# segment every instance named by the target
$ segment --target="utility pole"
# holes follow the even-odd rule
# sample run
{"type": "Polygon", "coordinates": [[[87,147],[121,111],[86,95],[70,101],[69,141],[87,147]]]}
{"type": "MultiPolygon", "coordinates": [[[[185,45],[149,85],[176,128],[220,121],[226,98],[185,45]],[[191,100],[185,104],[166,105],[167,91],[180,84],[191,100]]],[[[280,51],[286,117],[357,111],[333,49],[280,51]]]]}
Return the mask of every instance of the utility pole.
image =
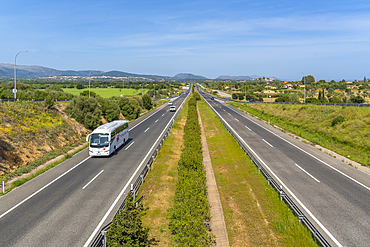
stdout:
{"type": "Polygon", "coordinates": [[[297,71],[301,73],[302,73],[304,77],[303,76],[304,86],[304,103],[306,103],[306,85],[305,87],[306,81],[306,77],[304,73],[300,71],[297,71]]]}

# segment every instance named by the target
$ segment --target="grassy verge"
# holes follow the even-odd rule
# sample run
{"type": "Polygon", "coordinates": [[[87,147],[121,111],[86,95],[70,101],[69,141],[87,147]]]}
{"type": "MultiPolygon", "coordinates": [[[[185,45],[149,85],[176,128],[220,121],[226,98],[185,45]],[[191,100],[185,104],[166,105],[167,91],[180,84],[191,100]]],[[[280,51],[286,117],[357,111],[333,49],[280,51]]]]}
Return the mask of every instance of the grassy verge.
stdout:
{"type": "Polygon", "coordinates": [[[231,103],[231,105],[242,110],[278,126],[295,134],[312,142],[320,145],[346,157],[350,157],[353,160],[365,165],[370,165],[370,108],[366,107],[352,107],[313,105],[307,105],[303,106],[299,105],[248,104],[231,103]],[[334,119],[342,116],[342,121],[335,123],[334,119]]]}
{"type": "Polygon", "coordinates": [[[187,114],[187,104],[185,104],[175,123],[169,135],[159,153],[153,165],[153,169],[149,173],[145,180],[145,183],[141,186],[138,196],[145,195],[145,199],[143,201],[144,207],[150,207],[143,219],[143,225],[150,227],[150,238],[155,238],[159,246],[173,246],[175,245],[169,229],[169,221],[167,218],[167,211],[173,203],[178,173],[177,166],[182,150],[184,130],[187,114]]]}
{"type": "MultiPolygon", "coordinates": [[[[63,154],[65,154],[63,158],[57,161],[52,163],[30,175],[24,178],[19,179],[13,182],[10,187],[6,188],[5,193],[21,185],[43,173],[59,164],[73,156],[75,154],[81,151],[86,148],[86,146],[82,147],[70,154],[67,154],[68,151],[84,143],[85,136],[81,140],[71,145],[55,151],[49,153],[45,156],[28,164],[28,165],[20,167],[17,171],[5,175],[7,176],[0,177],[0,180],[5,182],[14,177],[19,176],[25,173],[27,173],[44,163],[63,154]]],[[[4,195],[1,190],[0,195],[4,195]]]]}
{"type": "Polygon", "coordinates": [[[202,100],[198,105],[205,131],[213,167],[218,188],[222,205],[230,244],[230,246],[318,246],[308,230],[302,225],[298,224],[298,219],[292,212],[285,203],[281,202],[277,193],[272,187],[267,185],[266,179],[257,170],[255,166],[231,136],[208,106],[202,100]]]}
{"type": "MultiPolygon", "coordinates": [[[[14,178],[30,172],[46,162],[64,154],[63,158],[35,172],[24,178],[21,178],[13,182],[9,187],[7,185],[4,191],[6,193],[19,186],[59,164],[71,157],[75,154],[85,149],[87,144],[82,148],[75,151],[71,154],[67,154],[67,152],[80,145],[84,144],[86,141],[86,137],[82,137],[80,140],[72,144],[68,145],[56,150],[49,152],[45,155],[32,162],[28,163],[27,165],[21,166],[16,170],[14,172],[8,173],[0,177],[0,184],[3,180],[5,184],[6,182],[14,178]]],[[[163,101],[155,102],[155,106],[151,111],[147,111],[142,115],[145,115],[149,113],[153,110],[165,104],[168,100],[163,101]]],[[[3,195],[1,187],[0,196],[3,195]]]]}

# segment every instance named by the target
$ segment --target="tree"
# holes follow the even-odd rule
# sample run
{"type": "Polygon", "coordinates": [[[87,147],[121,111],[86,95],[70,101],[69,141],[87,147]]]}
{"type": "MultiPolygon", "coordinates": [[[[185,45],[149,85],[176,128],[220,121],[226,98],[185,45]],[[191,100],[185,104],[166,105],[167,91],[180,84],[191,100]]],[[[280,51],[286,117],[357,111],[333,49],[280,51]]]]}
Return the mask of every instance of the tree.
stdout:
{"type": "Polygon", "coordinates": [[[84,86],[81,84],[79,84],[75,87],[80,90],[80,89],[84,89],[84,86]]]}
{"type": "Polygon", "coordinates": [[[142,96],[143,105],[145,109],[150,110],[151,110],[153,106],[151,98],[148,94],[146,94],[142,96]]]}
{"type": "Polygon", "coordinates": [[[245,99],[244,98],[244,94],[240,93],[238,95],[238,99],[241,100],[245,99]]]}
{"type": "Polygon", "coordinates": [[[329,102],[332,103],[343,103],[342,99],[341,98],[337,96],[332,96],[334,97],[329,98],[329,102]]]}
{"type": "Polygon", "coordinates": [[[141,110],[138,102],[134,99],[121,98],[118,103],[122,114],[126,119],[130,120],[138,118],[139,115],[141,110]]]}
{"type": "Polygon", "coordinates": [[[66,109],[66,113],[69,117],[73,117],[78,122],[82,124],[88,129],[94,129],[101,125],[101,106],[100,106],[95,98],[89,98],[82,96],[78,96],[80,97],[75,98],[67,105],[66,109]]]}
{"type": "Polygon", "coordinates": [[[127,197],[124,210],[119,210],[119,213],[115,217],[112,222],[106,236],[107,238],[107,244],[112,247],[119,246],[134,246],[132,247],[150,246],[149,233],[149,228],[143,226],[141,216],[145,215],[147,208],[144,208],[140,202],[136,207],[133,201],[133,196],[129,193],[127,197]]]}
{"type": "MultiPolygon", "coordinates": [[[[85,90],[81,92],[80,95],[80,96],[84,96],[89,97],[89,90],[85,90]]],[[[90,92],[90,97],[95,97],[100,96],[95,93],[96,92],[90,91],[90,92]]]]}
{"type": "Polygon", "coordinates": [[[47,109],[48,109],[52,108],[55,104],[54,98],[50,95],[49,94],[45,100],[45,104],[44,104],[47,109]]]}
{"type": "Polygon", "coordinates": [[[238,98],[238,94],[237,93],[233,93],[232,95],[232,99],[234,99],[234,100],[238,98]]]}
{"type": "Polygon", "coordinates": [[[118,105],[114,100],[102,98],[103,97],[98,97],[96,98],[101,107],[102,115],[108,122],[109,122],[120,119],[119,118],[120,112],[120,109],[118,105]]]}
{"type": "Polygon", "coordinates": [[[352,95],[349,100],[350,100],[351,103],[355,103],[360,104],[365,102],[364,98],[358,95],[359,96],[356,96],[352,95]]]}
{"type": "Polygon", "coordinates": [[[311,75],[306,76],[302,77],[302,81],[303,83],[305,78],[305,83],[308,84],[314,83],[315,82],[315,78],[311,75]]]}

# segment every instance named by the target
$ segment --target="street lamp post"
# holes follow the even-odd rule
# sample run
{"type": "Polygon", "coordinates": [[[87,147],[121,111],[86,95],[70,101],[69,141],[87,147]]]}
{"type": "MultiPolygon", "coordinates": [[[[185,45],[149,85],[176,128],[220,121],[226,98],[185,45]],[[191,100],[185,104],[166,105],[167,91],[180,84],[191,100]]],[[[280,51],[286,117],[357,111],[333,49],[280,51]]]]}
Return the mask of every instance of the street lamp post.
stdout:
{"type": "Polygon", "coordinates": [[[91,70],[89,74],[89,99],[90,97],[90,82],[91,76],[91,72],[95,71],[96,70],[91,70]]]}
{"type": "Polygon", "coordinates": [[[304,103],[306,103],[306,86],[305,88],[306,77],[304,73],[300,71],[297,71],[301,73],[302,73],[304,77],[303,76],[304,82],[304,103]]]}
{"type": "Polygon", "coordinates": [[[245,84],[245,101],[246,99],[246,82],[245,84]]]}
{"type": "Polygon", "coordinates": [[[123,99],[124,95],[124,81],[122,81],[123,85],[122,94],[121,96],[123,99]]]}
{"type": "Polygon", "coordinates": [[[15,56],[14,69],[14,87],[13,91],[14,95],[14,99],[16,100],[16,91],[17,93],[16,84],[16,59],[18,55],[19,54],[23,52],[28,52],[26,51],[22,51],[18,52],[15,56]]]}

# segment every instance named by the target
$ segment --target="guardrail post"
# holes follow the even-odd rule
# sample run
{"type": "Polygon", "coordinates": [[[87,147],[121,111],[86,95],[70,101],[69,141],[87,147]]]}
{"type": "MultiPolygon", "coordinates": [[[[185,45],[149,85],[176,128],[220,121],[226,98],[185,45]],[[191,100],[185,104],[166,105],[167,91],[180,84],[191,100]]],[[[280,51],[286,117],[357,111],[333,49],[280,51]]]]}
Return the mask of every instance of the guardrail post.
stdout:
{"type": "Polygon", "coordinates": [[[282,186],[281,185],[279,191],[280,195],[280,199],[282,202],[284,195],[285,197],[284,192],[282,188],[282,186]]]}
{"type": "Polygon", "coordinates": [[[260,173],[260,167],[258,165],[258,173],[260,173]]]}
{"type": "Polygon", "coordinates": [[[270,185],[270,182],[271,178],[269,176],[267,180],[268,180],[268,185],[270,185]]]}
{"type": "Polygon", "coordinates": [[[150,171],[150,167],[149,163],[147,164],[148,170],[149,171],[150,171]]]}
{"type": "Polygon", "coordinates": [[[135,200],[135,193],[136,195],[134,188],[133,189],[133,184],[131,184],[131,192],[133,195],[133,200],[135,200]]]}
{"type": "Polygon", "coordinates": [[[102,230],[104,231],[101,231],[101,232],[103,236],[103,246],[106,247],[106,234],[105,236],[106,231],[102,230]]]}
{"type": "Polygon", "coordinates": [[[140,176],[142,181],[142,185],[143,183],[143,177],[145,177],[141,174],[140,176]]]}
{"type": "Polygon", "coordinates": [[[300,224],[304,218],[304,215],[300,215],[298,216],[299,222],[300,224]]]}

